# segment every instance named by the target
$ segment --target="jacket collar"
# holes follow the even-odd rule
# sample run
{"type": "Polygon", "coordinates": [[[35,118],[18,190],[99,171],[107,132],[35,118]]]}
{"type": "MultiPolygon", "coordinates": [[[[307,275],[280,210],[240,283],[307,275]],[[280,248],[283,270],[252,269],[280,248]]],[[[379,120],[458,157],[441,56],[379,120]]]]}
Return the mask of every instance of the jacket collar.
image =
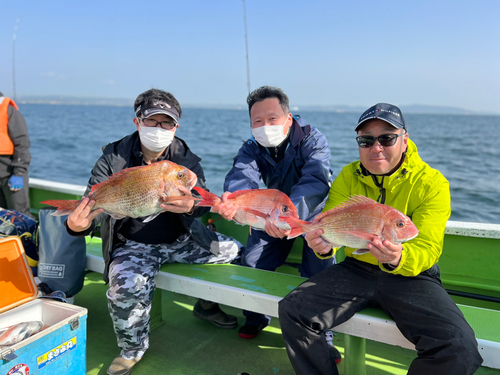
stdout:
{"type": "Polygon", "coordinates": [[[303,127],[300,126],[298,122],[294,119],[293,118],[293,123],[291,127],[290,141],[291,147],[295,147],[300,144],[305,137],[310,133],[311,129],[310,125],[307,125],[303,127]]]}

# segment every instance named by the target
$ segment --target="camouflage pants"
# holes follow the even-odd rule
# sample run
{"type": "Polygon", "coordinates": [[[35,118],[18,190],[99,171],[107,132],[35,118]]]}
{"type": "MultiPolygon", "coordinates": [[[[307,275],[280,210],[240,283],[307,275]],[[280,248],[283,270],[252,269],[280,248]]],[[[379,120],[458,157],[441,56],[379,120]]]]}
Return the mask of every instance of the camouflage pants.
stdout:
{"type": "Polygon", "coordinates": [[[207,264],[230,263],[239,258],[242,246],[238,241],[217,232],[219,240],[219,255],[215,255],[211,252],[201,247],[188,236],[184,236],[172,244],[147,245],[128,240],[125,245],[114,250],[109,271],[110,282],[107,294],[108,306],[113,323],[118,345],[124,358],[129,359],[141,357],[149,346],[149,329],[151,305],[156,285],[153,278],[158,274],[161,265],[167,263],[207,264]]]}

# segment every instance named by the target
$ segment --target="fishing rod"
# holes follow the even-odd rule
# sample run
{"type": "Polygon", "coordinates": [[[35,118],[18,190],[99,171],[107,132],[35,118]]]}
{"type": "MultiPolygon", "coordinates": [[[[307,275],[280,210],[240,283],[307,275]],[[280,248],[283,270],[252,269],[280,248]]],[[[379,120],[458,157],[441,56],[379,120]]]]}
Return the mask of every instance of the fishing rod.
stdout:
{"type": "Polygon", "coordinates": [[[13,37],[12,56],[12,68],[13,88],[13,100],[16,101],[16,90],[15,71],[15,46],[17,30],[20,19],[21,18],[18,18],[15,27],[13,37]]]}
{"type": "Polygon", "coordinates": [[[249,58],[248,46],[247,27],[246,6],[245,0],[242,0],[243,2],[244,23],[245,36],[246,56],[247,79],[247,85],[249,94],[251,91],[250,77],[249,58]]]}

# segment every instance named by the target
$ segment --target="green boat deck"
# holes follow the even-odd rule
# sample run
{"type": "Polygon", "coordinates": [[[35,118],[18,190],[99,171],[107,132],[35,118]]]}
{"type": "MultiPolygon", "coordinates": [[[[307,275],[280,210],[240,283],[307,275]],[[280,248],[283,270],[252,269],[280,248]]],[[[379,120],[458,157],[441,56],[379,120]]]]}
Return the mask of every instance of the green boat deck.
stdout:
{"type": "MultiPolygon", "coordinates": [[[[205,321],[199,320],[192,315],[193,306],[197,299],[170,292],[162,291],[162,307],[163,315],[161,324],[152,330],[150,338],[150,348],[134,369],[133,375],[163,374],[168,375],[236,375],[243,371],[255,375],[278,374],[295,374],[288,360],[278,320],[273,318],[272,323],[256,339],[246,340],[238,337],[237,329],[229,330],[220,329],[205,321]]],[[[76,297],[75,304],[88,308],[87,357],[87,375],[104,375],[110,363],[119,352],[107,307],[106,295],[107,287],[102,280],[102,274],[90,272],[86,275],[84,288],[76,297]]],[[[406,374],[411,361],[416,357],[416,351],[383,344],[367,340],[367,374],[374,375],[406,374]]],[[[241,310],[223,306],[224,311],[237,317],[240,327],[244,322],[244,317],[241,310]]],[[[481,375],[500,375],[500,370],[481,367],[476,374],[481,375]]],[[[333,339],[340,352],[344,354],[343,334],[339,334],[333,339]]],[[[343,362],[338,367],[341,375],[343,372],[343,362]]]]}
{"type": "MultiPolygon", "coordinates": [[[[294,374],[286,353],[278,319],[273,318],[271,324],[256,339],[246,340],[238,337],[237,330],[223,330],[193,316],[192,311],[196,298],[162,290],[161,299],[155,298],[155,302],[161,301],[161,309],[154,308],[152,314],[161,312],[162,316],[152,315],[152,330],[150,338],[150,348],[134,369],[133,375],[165,374],[170,375],[236,375],[243,371],[253,375],[280,374],[294,374]]],[[[492,300],[483,300],[451,295],[457,303],[500,311],[500,275],[497,262],[500,239],[498,229],[494,229],[495,235],[482,238],[483,234],[469,236],[457,233],[453,229],[445,237],[445,247],[440,261],[443,284],[450,290],[485,296],[492,300]]],[[[108,310],[106,296],[107,287],[102,280],[102,273],[87,272],[83,289],[76,297],[75,304],[88,308],[87,359],[87,374],[105,374],[110,363],[119,353],[108,310]]],[[[367,375],[392,374],[406,374],[411,361],[417,356],[416,351],[368,340],[366,346],[367,375]]],[[[38,202],[47,199],[79,199],[84,188],[69,186],[49,188],[43,184],[38,188],[30,187],[30,195],[34,214],[42,206],[38,202]]],[[[204,219],[215,218],[218,231],[230,234],[245,244],[249,229],[217,218],[209,214],[204,219]]],[[[492,340],[498,342],[500,333],[497,314],[491,314],[493,320],[483,319],[479,327],[482,336],[490,334],[492,340]]],[[[278,270],[291,275],[280,288],[293,288],[297,283],[297,269],[289,265],[278,270]]],[[[241,310],[223,305],[224,311],[236,316],[241,327],[245,320],[241,310]]],[[[287,261],[296,265],[302,260],[298,242],[287,261]]],[[[493,374],[500,375],[500,370],[482,367],[475,373],[480,375],[493,374]]],[[[338,334],[333,342],[344,355],[344,335],[338,334]]],[[[164,265],[171,274],[181,265],[164,265]]],[[[464,310],[467,319],[475,319],[473,313],[464,310]]],[[[340,374],[344,373],[344,360],[338,366],[340,374]]],[[[199,278],[207,277],[203,271],[195,271],[200,273],[199,278]]],[[[233,279],[236,284],[246,280],[233,279]]],[[[231,266],[219,268],[230,271],[231,266]]],[[[272,295],[273,286],[268,286],[272,295]]]]}

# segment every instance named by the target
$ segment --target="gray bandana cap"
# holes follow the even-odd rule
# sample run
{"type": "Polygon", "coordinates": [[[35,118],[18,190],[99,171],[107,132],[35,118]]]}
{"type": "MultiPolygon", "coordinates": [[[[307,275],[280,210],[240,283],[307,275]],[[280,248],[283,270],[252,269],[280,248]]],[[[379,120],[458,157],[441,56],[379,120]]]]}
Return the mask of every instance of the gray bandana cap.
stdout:
{"type": "Polygon", "coordinates": [[[179,114],[174,106],[164,101],[155,101],[154,103],[142,105],[137,108],[136,113],[137,117],[141,112],[145,119],[156,114],[164,114],[172,117],[177,124],[179,119],[179,114]]]}

